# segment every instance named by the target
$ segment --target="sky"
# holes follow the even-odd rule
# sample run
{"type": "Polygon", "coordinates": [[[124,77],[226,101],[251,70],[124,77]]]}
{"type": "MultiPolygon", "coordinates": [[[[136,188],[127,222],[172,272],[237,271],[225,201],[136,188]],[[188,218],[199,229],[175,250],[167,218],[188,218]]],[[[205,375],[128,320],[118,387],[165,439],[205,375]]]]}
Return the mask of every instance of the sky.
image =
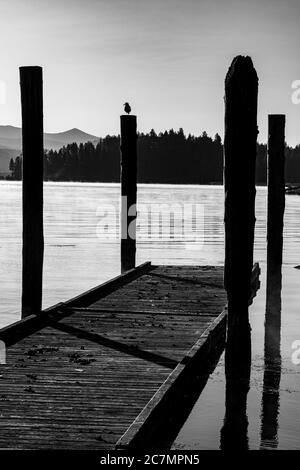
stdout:
{"type": "Polygon", "coordinates": [[[21,126],[19,79],[19,66],[38,65],[43,66],[44,88],[44,126],[46,132],[57,132],[76,127],[98,136],[119,133],[119,119],[125,100],[131,104],[133,113],[138,115],[138,131],[147,132],[152,128],[157,132],[167,129],[182,127],[186,133],[198,135],[204,131],[213,136],[217,131],[223,138],[224,126],[224,78],[232,60],[238,54],[251,56],[259,77],[258,120],[259,126],[259,141],[265,142],[267,137],[267,114],[287,114],[286,139],[291,146],[300,143],[300,104],[292,103],[292,83],[300,78],[300,0],[57,0],[0,0],[1,67],[0,72],[0,124],[21,126]]]}

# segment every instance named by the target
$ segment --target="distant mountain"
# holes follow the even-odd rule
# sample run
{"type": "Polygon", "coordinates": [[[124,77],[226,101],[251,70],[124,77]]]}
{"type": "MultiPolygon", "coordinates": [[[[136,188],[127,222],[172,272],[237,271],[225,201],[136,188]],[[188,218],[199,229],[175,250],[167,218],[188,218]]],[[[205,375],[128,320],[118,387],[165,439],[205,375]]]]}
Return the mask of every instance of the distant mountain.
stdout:
{"type": "MultiPolygon", "coordinates": [[[[22,129],[14,126],[0,126],[0,174],[9,174],[9,162],[12,157],[14,158],[21,152],[22,142],[22,129]]],[[[90,141],[95,142],[99,141],[99,137],[86,133],[77,128],[73,128],[64,132],[54,133],[44,133],[44,148],[49,150],[50,149],[57,150],[63,146],[74,142],[78,143],[85,143],[90,141]]]]}
{"type": "Polygon", "coordinates": [[[86,133],[76,128],[74,128],[67,131],[58,133],[44,133],[44,145],[45,149],[50,149],[57,150],[63,146],[74,142],[78,144],[81,143],[85,143],[90,141],[95,142],[99,141],[99,137],[86,133]]]}

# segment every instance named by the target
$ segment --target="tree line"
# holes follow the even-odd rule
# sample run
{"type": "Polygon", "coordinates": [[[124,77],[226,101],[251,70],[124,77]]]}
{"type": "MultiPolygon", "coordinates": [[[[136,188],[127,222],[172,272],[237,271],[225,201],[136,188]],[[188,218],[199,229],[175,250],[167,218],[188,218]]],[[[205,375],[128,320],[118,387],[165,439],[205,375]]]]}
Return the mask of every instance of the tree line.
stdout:
{"type": "MultiPolygon", "coordinates": [[[[172,130],[156,134],[153,129],[147,134],[139,133],[138,138],[138,182],[143,183],[196,184],[203,184],[222,183],[223,175],[223,148],[221,138],[217,133],[213,139],[203,132],[201,136],[184,135],[183,129],[176,131],[172,130]]],[[[73,143],[63,147],[57,151],[53,150],[45,151],[44,158],[44,174],[45,180],[58,181],[107,182],[120,182],[120,136],[107,136],[98,141],[95,145],[91,142],[80,144],[73,143]]],[[[293,148],[286,146],[286,181],[290,183],[300,182],[300,146],[293,148]]],[[[256,177],[257,184],[266,184],[267,172],[267,149],[265,144],[257,144],[256,177]]],[[[22,176],[22,155],[10,160],[10,179],[20,180],[22,176]]],[[[243,149],[241,149],[241,179],[243,168],[243,149]]]]}

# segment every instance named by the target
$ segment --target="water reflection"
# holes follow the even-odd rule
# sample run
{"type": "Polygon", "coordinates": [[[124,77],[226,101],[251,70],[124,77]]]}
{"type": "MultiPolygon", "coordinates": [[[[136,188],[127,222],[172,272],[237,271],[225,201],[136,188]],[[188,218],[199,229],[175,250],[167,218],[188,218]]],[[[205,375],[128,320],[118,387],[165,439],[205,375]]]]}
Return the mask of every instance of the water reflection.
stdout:
{"type": "MultiPolygon", "coordinates": [[[[263,449],[300,450],[300,410],[299,406],[300,386],[300,366],[293,363],[291,359],[293,341],[299,338],[300,324],[299,308],[300,300],[299,279],[300,271],[283,264],[282,275],[283,283],[281,296],[282,302],[281,326],[280,323],[280,297],[277,291],[273,289],[273,296],[268,298],[268,307],[266,316],[266,266],[262,264],[261,288],[249,310],[249,315],[251,323],[251,348],[252,356],[250,390],[247,396],[247,413],[249,424],[247,432],[249,440],[248,447],[252,450],[263,449]]],[[[177,437],[175,445],[175,449],[214,450],[220,447],[220,431],[224,424],[225,408],[225,386],[224,362],[223,357],[195,405],[194,409],[177,437]]],[[[234,404],[229,405],[227,397],[227,417],[234,413],[234,404]]],[[[300,264],[300,257],[295,252],[295,263],[300,264]]],[[[227,445],[230,438],[230,432],[229,436],[223,445],[227,445]]],[[[231,393],[229,384],[226,393],[231,393]]],[[[241,417],[246,417],[240,412],[241,417]]],[[[243,437],[245,443],[245,431],[243,437]]]]}
{"type": "Polygon", "coordinates": [[[260,448],[265,449],[269,448],[273,449],[278,447],[278,422],[280,402],[280,397],[281,363],[280,338],[281,334],[281,297],[282,277],[281,270],[275,276],[268,273],[265,325],[264,365],[264,371],[263,388],[261,410],[261,441],[260,448]]]}
{"type": "MultiPolygon", "coordinates": [[[[220,446],[221,450],[236,449],[248,450],[248,437],[247,395],[250,388],[251,362],[251,336],[249,323],[245,319],[243,324],[236,325],[235,328],[229,328],[225,356],[226,396],[225,397],[225,414],[223,426],[221,430],[221,439],[220,446]]],[[[281,331],[281,299],[282,277],[280,270],[275,274],[269,275],[267,283],[267,291],[265,321],[264,354],[264,370],[261,412],[260,449],[273,449],[278,447],[278,424],[280,401],[281,357],[280,347],[281,331]]],[[[248,317],[239,312],[239,319],[248,317]]]]}
{"type": "Polygon", "coordinates": [[[243,322],[228,330],[225,357],[225,371],[226,381],[225,404],[225,414],[223,426],[221,432],[220,448],[223,450],[248,450],[248,428],[247,405],[247,397],[250,386],[251,364],[251,339],[250,326],[248,320],[248,312],[239,312],[243,322]]]}

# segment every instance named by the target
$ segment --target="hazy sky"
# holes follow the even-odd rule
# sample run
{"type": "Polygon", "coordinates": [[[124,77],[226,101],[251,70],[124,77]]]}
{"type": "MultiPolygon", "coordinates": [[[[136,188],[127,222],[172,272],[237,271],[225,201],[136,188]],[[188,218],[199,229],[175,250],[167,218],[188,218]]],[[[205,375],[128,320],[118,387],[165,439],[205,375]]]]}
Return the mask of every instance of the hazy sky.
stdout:
{"type": "Polygon", "coordinates": [[[76,127],[99,136],[119,132],[119,116],[124,102],[129,101],[138,119],[139,130],[144,131],[184,127],[185,132],[198,135],[205,129],[211,136],[218,132],[223,136],[224,92],[224,77],[233,57],[238,54],[247,54],[251,56],[259,76],[259,140],[266,141],[267,113],[287,113],[287,139],[290,144],[300,143],[300,105],[291,103],[292,82],[300,79],[300,0],[55,0],[0,0],[1,79],[6,85],[6,102],[0,105],[0,124],[20,125],[19,65],[42,65],[44,70],[44,111],[46,132],[54,132],[76,127]]]}

